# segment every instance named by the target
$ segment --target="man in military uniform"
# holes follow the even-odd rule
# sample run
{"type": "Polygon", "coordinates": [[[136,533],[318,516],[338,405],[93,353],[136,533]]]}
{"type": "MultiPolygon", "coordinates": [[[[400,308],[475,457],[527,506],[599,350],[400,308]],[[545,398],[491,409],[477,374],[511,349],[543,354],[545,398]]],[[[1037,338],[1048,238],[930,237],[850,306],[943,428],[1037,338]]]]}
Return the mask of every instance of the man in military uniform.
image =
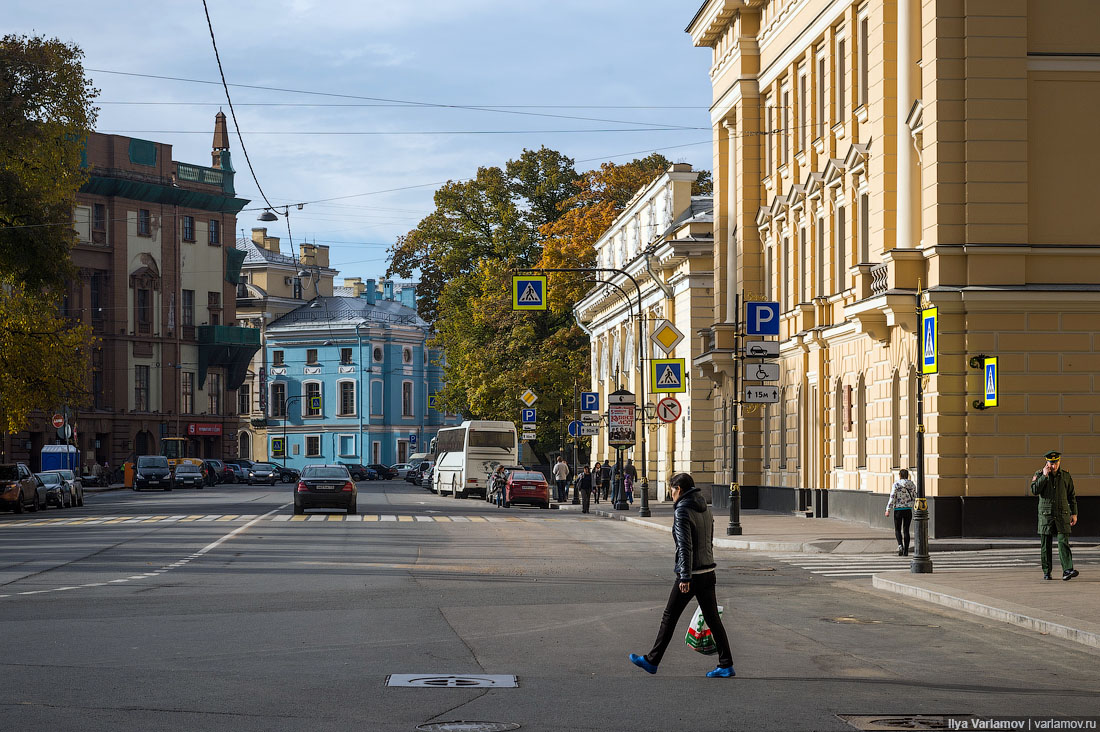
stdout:
{"type": "Polygon", "coordinates": [[[1062,580],[1070,580],[1080,573],[1074,569],[1068,539],[1073,525],[1077,523],[1077,505],[1072,477],[1067,471],[1060,469],[1061,452],[1051,451],[1045,455],[1047,462],[1041,470],[1035,472],[1030,486],[1031,494],[1039,496],[1038,511],[1038,530],[1041,540],[1041,561],[1045,580],[1052,579],[1052,536],[1057,533],[1060,564],[1063,570],[1062,580]]]}

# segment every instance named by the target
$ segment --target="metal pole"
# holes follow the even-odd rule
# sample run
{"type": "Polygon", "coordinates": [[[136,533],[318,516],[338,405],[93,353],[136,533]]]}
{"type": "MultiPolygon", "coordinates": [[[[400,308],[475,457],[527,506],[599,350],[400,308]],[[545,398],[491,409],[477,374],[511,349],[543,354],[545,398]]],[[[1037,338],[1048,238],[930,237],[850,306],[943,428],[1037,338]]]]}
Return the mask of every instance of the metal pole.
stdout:
{"type": "MultiPolygon", "coordinates": [[[[571,478],[574,482],[572,501],[572,505],[580,505],[579,496],[575,485],[578,475],[578,457],[579,429],[578,434],[573,436],[573,470],[571,478]]],[[[579,383],[575,378],[574,384],[573,405],[573,422],[579,421],[578,410],[578,401],[579,383]]]]}
{"type": "Polygon", "coordinates": [[[284,399],[283,430],[283,466],[285,469],[288,451],[287,434],[287,423],[289,419],[289,404],[291,401],[301,399],[301,395],[295,396],[288,396],[284,399]]]}
{"type": "MultiPolygon", "coordinates": [[[[928,522],[929,518],[925,493],[924,436],[925,430],[923,418],[923,374],[917,373],[917,433],[916,437],[917,481],[918,497],[913,516],[915,537],[914,552],[910,567],[911,573],[933,573],[933,567],[928,548],[928,522]]],[[[918,344],[917,363],[923,364],[923,323],[921,301],[921,291],[918,286],[916,309],[918,330],[917,346],[918,344]]]]}
{"type": "Polygon", "coordinates": [[[739,380],[741,364],[739,356],[740,352],[741,304],[739,294],[735,294],[735,309],[736,315],[734,344],[735,362],[733,381],[733,395],[730,403],[732,411],[732,436],[731,479],[729,501],[729,522],[727,528],[727,535],[742,535],[742,527],[740,523],[740,491],[738,469],[740,390],[739,380]]]}

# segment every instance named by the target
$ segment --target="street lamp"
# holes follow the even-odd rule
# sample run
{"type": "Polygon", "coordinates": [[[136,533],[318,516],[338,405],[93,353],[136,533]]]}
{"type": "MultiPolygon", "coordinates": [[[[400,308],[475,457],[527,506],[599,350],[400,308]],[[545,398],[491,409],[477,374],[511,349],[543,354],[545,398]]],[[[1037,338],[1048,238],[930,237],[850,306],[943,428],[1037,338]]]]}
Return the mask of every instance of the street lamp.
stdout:
{"type": "Polygon", "coordinates": [[[283,404],[283,466],[285,469],[288,449],[287,440],[287,423],[289,420],[289,412],[288,408],[290,403],[295,400],[300,400],[303,395],[298,395],[294,396],[289,396],[284,399],[283,404]]]}

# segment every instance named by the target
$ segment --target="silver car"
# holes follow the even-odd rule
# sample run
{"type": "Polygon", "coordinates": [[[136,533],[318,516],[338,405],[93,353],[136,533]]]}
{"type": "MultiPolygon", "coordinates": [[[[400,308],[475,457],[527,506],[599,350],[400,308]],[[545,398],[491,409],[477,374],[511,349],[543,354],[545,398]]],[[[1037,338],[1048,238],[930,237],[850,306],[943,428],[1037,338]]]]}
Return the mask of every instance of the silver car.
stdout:
{"type": "Polygon", "coordinates": [[[280,474],[278,467],[271,463],[262,463],[256,462],[248,470],[248,484],[253,485],[259,483],[266,483],[273,485],[279,480],[280,474]]]}
{"type": "Polygon", "coordinates": [[[51,472],[57,472],[68,486],[71,496],[72,506],[84,506],[84,495],[82,481],[81,477],[75,474],[73,470],[62,469],[51,472]]]}

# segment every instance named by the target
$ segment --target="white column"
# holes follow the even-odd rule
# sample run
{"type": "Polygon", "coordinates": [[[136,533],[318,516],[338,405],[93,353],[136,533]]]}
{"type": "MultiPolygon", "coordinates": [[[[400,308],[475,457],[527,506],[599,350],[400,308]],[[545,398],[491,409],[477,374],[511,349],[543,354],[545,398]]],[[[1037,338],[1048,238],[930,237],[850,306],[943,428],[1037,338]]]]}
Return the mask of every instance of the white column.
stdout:
{"type": "Polygon", "coordinates": [[[912,101],[911,74],[912,55],[911,48],[912,0],[897,0],[897,135],[896,148],[897,152],[896,187],[896,248],[908,248],[913,245],[912,236],[913,209],[911,172],[914,152],[909,128],[906,121],[912,101]]]}

